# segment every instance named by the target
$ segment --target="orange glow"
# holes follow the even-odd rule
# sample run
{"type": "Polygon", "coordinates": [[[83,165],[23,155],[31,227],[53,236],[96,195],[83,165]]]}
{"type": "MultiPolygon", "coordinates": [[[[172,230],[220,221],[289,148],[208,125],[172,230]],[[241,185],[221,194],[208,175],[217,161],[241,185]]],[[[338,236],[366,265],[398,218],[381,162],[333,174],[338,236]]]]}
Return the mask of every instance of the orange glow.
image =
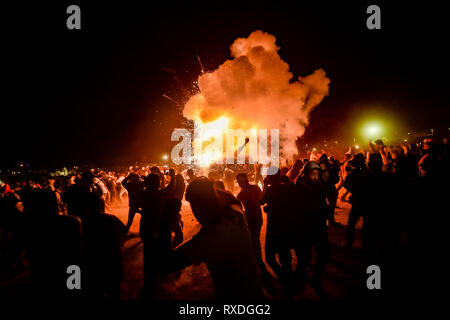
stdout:
{"type": "MultiPolygon", "coordinates": [[[[210,165],[219,161],[225,161],[226,155],[226,151],[225,149],[228,130],[234,129],[232,124],[238,122],[238,121],[231,117],[224,115],[215,120],[208,122],[204,122],[198,118],[195,121],[196,134],[193,141],[194,151],[194,161],[201,167],[209,167],[210,165]]],[[[246,128],[250,129],[246,132],[248,137],[258,137],[258,128],[255,126],[246,125],[246,128]]],[[[237,150],[243,146],[239,145],[233,144],[232,152],[236,153],[237,150]]],[[[244,149],[238,151],[242,152],[248,152],[248,146],[247,144],[244,149]]],[[[240,124],[244,124],[241,121],[240,124]]]]}
{"type": "Polygon", "coordinates": [[[198,134],[194,139],[194,158],[198,165],[202,167],[208,167],[219,160],[223,159],[224,155],[223,148],[223,143],[226,130],[229,129],[230,123],[230,117],[223,116],[213,121],[204,123],[199,119],[195,120],[196,130],[198,134]]]}

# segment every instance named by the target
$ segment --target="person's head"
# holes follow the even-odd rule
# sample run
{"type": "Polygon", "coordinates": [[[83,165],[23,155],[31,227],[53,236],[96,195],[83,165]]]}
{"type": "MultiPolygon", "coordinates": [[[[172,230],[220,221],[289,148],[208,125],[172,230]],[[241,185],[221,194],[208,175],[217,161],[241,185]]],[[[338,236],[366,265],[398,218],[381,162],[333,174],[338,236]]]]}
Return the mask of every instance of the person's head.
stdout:
{"type": "Polygon", "coordinates": [[[317,183],[320,179],[320,173],[321,169],[319,164],[317,162],[313,161],[308,161],[310,162],[306,163],[301,174],[301,176],[311,181],[312,182],[317,183]]]}
{"type": "Polygon", "coordinates": [[[140,178],[138,174],[134,173],[130,173],[128,178],[131,183],[135,183],[139,181],[140,178]]]}
{"type": "Polygon", "coordinates": [[[223,181],[221,180],[215,180],[214,182],[214,186],[216,189],[225,190],[226,190],[225,187],[225,185],[223,181]]]}
{"type": "Polygon", "coordinates": [[[278,184],[280,181],[280,179],[281,173],[279,168],[274,166],[270,166],[267,171],[267,175],[268,181],[270,185],[278,184]]]}
{"type": "Polygon", "coordinates": [[[81,176],[80,183],[85,185],[88,186],[92,186],[94,183],[94,174],[90,171],[86,171],[81,174],[81,176]]]}
{"type": "Polygon", "coordinates": [[[24,214],[31,218],[36,218],[36,219],[49,217],[57,215],[58,212],[57,207],[57,203],[56,194],[51,191],[38,189],[34,189],[28,193],[24,202],[24,214]]]}
{"type": "Polygon", "coordinates": [[[288,176],[284,175],[281,175],[280,178],[280,183],[287,185],[289,185],[290,181],[288,176]]]}
{"type": "Polygon", "coordinates": [[[383,147],[385,146],[382,140],[380,139],[378,139],[374,141],[375,145],[378,147],[383,147]]]}
{"type": "Polygon", "coordinates": [[[356,153],[348,163],[354,168],[358,168],[366,166],[365,165],[365,157],[363,153],[356,153]]]}
{"type": "Polygon", "coordinates": [[[156,166],[154,166],[150,168],[150,173],[153,174],[162,175],[161,170],[156,166]]]}
{"type": "Polygon", "coordinates": [[[214,171],[210,171],[207,176],[210,181],[214,182],[216,180],[216,176],[214,171]]]}
{"type": "Polygon", "coordinates": [[[381,155],[378,153],[372,153],[370,154],[369,155],[368,162],[367,164],[369,169],[373,171],[381,171],[383,166],[383,161],[381,155]]]}
{"type": "Polygon", "coordinates": [[[193,176],[194,178],[194,173],[193,169],[188,169],[187,172],[188,177],[192,178],[193,176]]]}
{"type": "Polygon", "coordinates": [[[91,192],[83,193],[83,197],[78,200],[77,210],[71,213],[72,214],[78,217],[83,221],[99,214],[104,213],[104,203],[99,196],[95,193],[91,192]]]}
{"type": "Polygon", "coordinates": [[[243,188],[249,185],[248,177],[246,173],[239,173],[236,177],[238,184],[241,188],[243,188]]]}
{"type": "Polygon", "coordinates": [[[218,222],[220,218],[220,214],[221,208],[219,204],[216,192],[212,181],[205,177],[199,177],[190,183],[187,188],[185,198],[190,204],[194,215],[198,222],[202,225],[204,225],[218,222]]]}
{"type": "MultiPolygon", "coordinates": [[[[208,177],[209,179],[214,182],[214,181],[221,180],[223,176],[222,173],[216,170],[211,170],[210,172],[209,170],[208,177]]],[[[227,171],[225,171],[225,179],[227,176],[227,171]]]]}
{"type": "Polygon", "coordinates": [[[321,155],[318,161],[319,163],[319,167],[320,165],[321,170],[326,170],[328,168],[329,164],[328,156],[325,153],[321,155]]]}
{"type": "Polygon", "coordinates": [[[176,185],[184,185],[185,183],[183,176],[180,174],[176,174],[175,177],[175,181],[176,185]]]}
{"type": "Polygon", "coordinates": [[[174,191],[175,197],[181,200],[183,198],[186,187],[186,185],[183,176],[180,174],[176,174],[174,180],[175,178],[175,187],[174,191]]]}
{"type": "Polygon", "coordinates": [[[160,187],[160,181],[161,183],[160,175],[155,173],[152,173],[145,177],[144,182],[146,188],[153,189],[159,189],[160,187]]]}

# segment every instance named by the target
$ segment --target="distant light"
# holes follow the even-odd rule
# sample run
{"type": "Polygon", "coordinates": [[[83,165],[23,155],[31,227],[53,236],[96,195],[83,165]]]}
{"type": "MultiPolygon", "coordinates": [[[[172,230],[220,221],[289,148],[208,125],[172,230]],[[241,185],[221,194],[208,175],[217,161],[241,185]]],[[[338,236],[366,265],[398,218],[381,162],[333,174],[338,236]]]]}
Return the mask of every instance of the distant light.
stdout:
{"type": "Polygon", "coordinates": [[[314,151],[316,151],[316,148],[311,149],[314,151]]]}
{"type": "Polygon", "coordinates": [[[380,122],[370,122],[372,123],[367,123],[362,129],[362,133],[365,138],[371,140],[371,139],[380,138],[384,133],[385,129],[384,125],[380,122]]]}
{"type": "Polygon", "coordinates": [[[355,145],[355,148],[358,149],[360,148],[359,145],[355,145]]]}
{"type": "Polygon", "coordinates": [[[168,160],[168,155],[164,154],[166,155],[163,155],[162,159],[164,160],[168,160]]]}
{"type": "Polygon", "coordinates": [[[405,139],[404,138],[404,142],[407,142],[409,140],[405,139]]]}

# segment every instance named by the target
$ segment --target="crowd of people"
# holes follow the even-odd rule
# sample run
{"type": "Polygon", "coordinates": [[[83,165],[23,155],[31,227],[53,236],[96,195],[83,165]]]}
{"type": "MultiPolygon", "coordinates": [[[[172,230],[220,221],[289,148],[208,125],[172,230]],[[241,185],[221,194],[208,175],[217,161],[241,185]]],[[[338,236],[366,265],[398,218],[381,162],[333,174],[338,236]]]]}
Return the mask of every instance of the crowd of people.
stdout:
{"type": "MultiPolygon", "coordinates": [[[[427,139],[421,144],[405,144],[388,147],[381,141],[369,144],[367,153],[351,147],[342,162],[325,153],[313,159],[298,159],[291,166],[269,168],[267,177],[262,175],[260,165],[240,167],[211,167],[206,178],[194,169],[179,170],[150,166],[121,173],[88,171],[69,177],[55,177],[2,182],[0,190],[0,237],[1,273],[5,274],[12,269],[30,271],[33,293],[43,296],[107,299],[118,299],[124,272],[121,248],[137,213],[141,215],[139,233],[144,249],[144,285],[140,294],[143,299],[153,299],[158,288],[157,279],[190,265],[205,262],[212,278],[218,299],[269,299],[271,294],[267,284],[277,278],[286,297],[291,297],[310,284],[321,298],[325,296],[321,280],[333,256],[328,237],[330,228],[345,228],[334,220],[339,192],[344,187],[340,201],[349,201],[351,205],[343,248],[352,251],[357,221],[362,218],[362,239],[365,265],[380,265],[387,273],[387,286],[396,283],[401,258],[404,252],[420,264],[413,270],[432,271],[442,255],[440,222],[448,211],[445,195],[448,189],[441,186],[449,179],[449,150],[447,141],[438,142],[427,139]],[[201,229],[191,240],[184,237],[181,210],[183,198],[188,202],[201,229]],[[83,273],[81,290],[68,290],[66,283],[68,265],[79,265],[83,273]],[[124,224],[115,216],[107,213],[114,204],[124,202],[128,198],[128,221],[124,224]],[[264,213],[267,217],[263,258],[260,238],[264,213]],[[294,271],[292,251],[298,260],[294,271]],[[433,266],[429,265],[429,259],[434,259],[433,266]]],[[[427,282],[439,276],[427,275],[427,282]]]]}

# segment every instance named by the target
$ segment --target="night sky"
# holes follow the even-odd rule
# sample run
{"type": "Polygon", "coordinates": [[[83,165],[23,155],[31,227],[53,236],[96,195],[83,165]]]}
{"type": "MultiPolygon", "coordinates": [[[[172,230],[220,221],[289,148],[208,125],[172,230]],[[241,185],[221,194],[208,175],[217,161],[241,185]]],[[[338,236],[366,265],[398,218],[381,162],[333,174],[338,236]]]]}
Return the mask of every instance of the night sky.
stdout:
{"type": "Polygon", "coordinates": [[[174,127],[185,127],[179,106],[162,97],[163,93],[184,102],[201,70],[195,55],[200,55],[206,70],[214,70],[229,57],[229,46],[237,37],[247,37],[252,31],[260,29],[276,36],[280,55],[290,66],[294,78],[312,73],[315,69],[323,68],[331,80],[329,96],[314,110],[305,137],[308,141],[339,138],[345,140],[353,135],[352,123],[362,114],[373,111],[398,120],[402,127],[412,131],[430,128],[448,128],[450,123],[448,84],[449,31],[445,9],[435,4],[408,2],[395,6],[374,1],[356,4],[340,4],[311,6],[311,1],[296,1],[291,4],[273,0],[269,6],[258,2],[252,5],[239,1],[228,1],[217,5],[168,2],[162,7],[124,1],[120,3],[76,1],[56,1],[52,4],[42,2],[30,4],[24,2],[3,9],[3,44],[6,84],[1,110],[2,145],[1,150],[1,166],[9,166],[23,160],[37,166],[79,165],[84,164],[107,165],[131,163],[137,160],[156,160],[171,150],[170,135],[174,127]],[[66,7],[77,3],[81,9],[82,30],[67,30],[66,25],[66,7]],[[381,8],[381,30],[367,30],[366,25],[368,4],[378,4],[381,8]],[[180,82],[176,81],[169,69],[175,71],[180,82]]]}

